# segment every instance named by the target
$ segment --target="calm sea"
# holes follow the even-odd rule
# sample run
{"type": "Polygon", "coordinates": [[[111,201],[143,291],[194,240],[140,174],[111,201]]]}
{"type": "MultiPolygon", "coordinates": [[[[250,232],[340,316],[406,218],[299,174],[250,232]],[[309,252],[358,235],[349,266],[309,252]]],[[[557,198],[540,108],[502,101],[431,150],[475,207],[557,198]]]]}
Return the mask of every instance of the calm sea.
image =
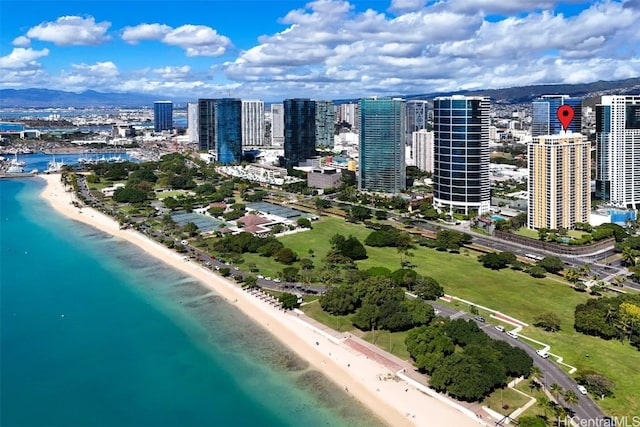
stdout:
{"type": "Polygon", "coordinates": [[[44,184],[38,179],[0,180],[0,426],[105,426],[109,427],[144,426],[372,426],[380,423],[359,404],[267,334],[264,330],[218,296],[183,274],[146,255],[132,245],[56,214],[38,195],[44,184]]]}

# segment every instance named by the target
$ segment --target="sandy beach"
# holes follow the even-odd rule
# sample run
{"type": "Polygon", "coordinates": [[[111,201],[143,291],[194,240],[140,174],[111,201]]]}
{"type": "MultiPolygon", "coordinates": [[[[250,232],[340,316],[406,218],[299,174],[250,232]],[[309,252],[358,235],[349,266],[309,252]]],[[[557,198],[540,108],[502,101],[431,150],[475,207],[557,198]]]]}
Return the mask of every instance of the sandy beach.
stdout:
{"type": "Polygon", "coordinates": [[[465,413],[421,391],[410,381],[404,381],[396,376],[395,365],[381,362],[377,357],[369,357],[362,347],[346,334],[330,333],[325,329],[321,330],[308,321],[302,313],[281,311],[242,289],[234,283],[219,276],[195,262],[186,262],[180,255],[134,230],[121,230],[117,222],[110,217],[90,208],[84,207],[80,209],[71,204],[75,198],[73,194],[65,191],[58,174],[42,176],[47,184],[41,195],[57,211],[64,215],[134,244],[151,255],[179,270],[197,279],[204,285],[225,298],[257,323],[263,326],[280,341],[367,407],[390,426],[414,425],[419,426],[454,426],[458,427],[483,425],[482,420],[472,418],[472,414],[465,413]]]}

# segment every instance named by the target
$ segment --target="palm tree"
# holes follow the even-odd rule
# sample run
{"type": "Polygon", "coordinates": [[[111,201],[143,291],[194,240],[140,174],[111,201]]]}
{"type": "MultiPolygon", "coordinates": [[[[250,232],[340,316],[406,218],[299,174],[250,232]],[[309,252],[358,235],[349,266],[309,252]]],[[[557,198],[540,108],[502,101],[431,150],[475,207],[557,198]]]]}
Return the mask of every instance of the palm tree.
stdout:
{"type": "Polygon", "coordinates": [[[552,383],[550,387],[550,393],[552,394],[556,401],[557,401],[560,395],[562,394],[563,390],[562,386],[556,383],[552,383]]]}
{"type": "Polygon", "coordinates": [[[551,401],[544,395],[537,398],[537,406],[538,406],[543,409],[545,417],[546,418],[547,418],[547,414],[550,407],[551,401]]]}
{"type": "Polygon", "coordinates": [[[567,390],[564,394],[564,399],[565,403],[569,406],[573,406],[578,403],[578,397],[574,391],[572,390],[567,390]]]}
{"type": "Polygon", "coordinates": [[[542,371],[538,366],[534,365],[530,368],[530,370],[529,375],[532,381],[541,379],[543,375],[542,372],[542,371]]]}
{"type": "Polygon", "coordinates": [[[638,255],[638,251],[633,249],[629,246],[625,246],[622,250],[621,253],[621,257],[623,262],[628,266],[635,266],[636,264],[636,260],[638,255]]]}
{"type": "Polygon", "coordinates": [[[575,285],[578,282],[582,275],[581,274],[577,269],[567,269],[564,275],[566,279],[566,280],[575,285]]]}

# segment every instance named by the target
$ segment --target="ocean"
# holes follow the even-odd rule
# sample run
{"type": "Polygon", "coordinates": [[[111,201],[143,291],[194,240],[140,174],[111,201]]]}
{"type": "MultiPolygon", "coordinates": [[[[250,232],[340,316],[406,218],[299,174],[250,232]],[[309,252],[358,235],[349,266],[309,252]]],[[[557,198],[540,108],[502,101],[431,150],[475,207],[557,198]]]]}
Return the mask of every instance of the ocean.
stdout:
{"type": "Polygon", "coordinates": [[[371,426],[382,425],[369,411],[307,364],[234,307],[192,279],[149,256],[132,245],[57,214],[38,195],[45,183],[35,179],[0,179],[0,426],[198,427],[203,426],[371,426]]]}

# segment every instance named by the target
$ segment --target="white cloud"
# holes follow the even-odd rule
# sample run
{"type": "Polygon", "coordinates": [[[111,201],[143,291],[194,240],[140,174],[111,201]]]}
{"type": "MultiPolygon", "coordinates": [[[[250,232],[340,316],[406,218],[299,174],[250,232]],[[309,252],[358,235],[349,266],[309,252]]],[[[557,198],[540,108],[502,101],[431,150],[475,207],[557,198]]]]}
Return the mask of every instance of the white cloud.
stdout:
{"type": "Polygon", "coordinates": [[[0,69],[7,70],[36,70],[41,68],[41,64],[36,61],[39,58],[44,57],[49,55],[49,50],[45,48],[41,50],[35,50],[31,48],[14,48],[10,54],[0,58],[0,69]]]}
{"type": "Polygon", "coordinates": [[[120,74],[117,67],[112,61],[107,61],[105,62],[98,62],[92,65],[83,64],[72,64],[72,68],[77,72],[98,78],[105,78],[116,77],[120,74]]]}
{"type": "Polygon", "coordinates": [[[59,18],[54,22],[44,22],[28,30],[27,37],[44,41],[52,42],[59,46],[80,45],[97,45],[110,39],[106,33],[111,24],[110,22],[106,22],[96,23],[93,17],[83,18],[79,16],[64,16],[59,18]]]}
{"type": "Polygon", "coordinates": [[[169,26],[157,23],[151,24],[144,23],[133,27],[125,27],[122,34],[122,39],[128,43],[135,44],[142,40],[160,40],[173,29],[169,26]]]}
{"type": "Polygon", "coordinates": [[[392,0],[391,4],[389,8],[390,11],[398,12],[402,12],[415,11],[422,9],[426,4],[426,0],[392,0]]]}
{"type": "Polygon", "coordinates": [[[21,47],[25,47],[29,46],[31,42],[29,38],[24,36],[19,36],[14,39],[12,43],[15,46],[21,47]]]}
{"type": "Polygon", "coordinates": [[[123,30],[122,39],[128,43],[135,44],[142,40],[159,40],[166,44],[180,47],[185,50],[186,56],[209,56],[214,57],[223,55],[232,44],[228,37],[218,34],[216,30],[210,27],[201,25],[192,25],[188,24],[175,28],[165,25],[156,23],[150,24],[145,23],[132,27],[127,27],[123,30]]]}
{"type": "Polygon", "coordinates": [[[184,25],[174,29],[166,34],[162,40],[166,44],[178,46],[186,50],[186,56],[219,56],[225,53],[226,49],[231,46],[230,40],[225,36],[218,34],[216,30],[206,26],[198,25],[184,25]]]}
{"type": "Polygon", "coordinates": [[[156,69],[153,70],[153,73],[158,75],[160,78],[168,80],[182,80],[187,79],[190,75],[191,67],[187,65],[183,66],[176,66],[174,67],[168,66],[156,69]]]}

